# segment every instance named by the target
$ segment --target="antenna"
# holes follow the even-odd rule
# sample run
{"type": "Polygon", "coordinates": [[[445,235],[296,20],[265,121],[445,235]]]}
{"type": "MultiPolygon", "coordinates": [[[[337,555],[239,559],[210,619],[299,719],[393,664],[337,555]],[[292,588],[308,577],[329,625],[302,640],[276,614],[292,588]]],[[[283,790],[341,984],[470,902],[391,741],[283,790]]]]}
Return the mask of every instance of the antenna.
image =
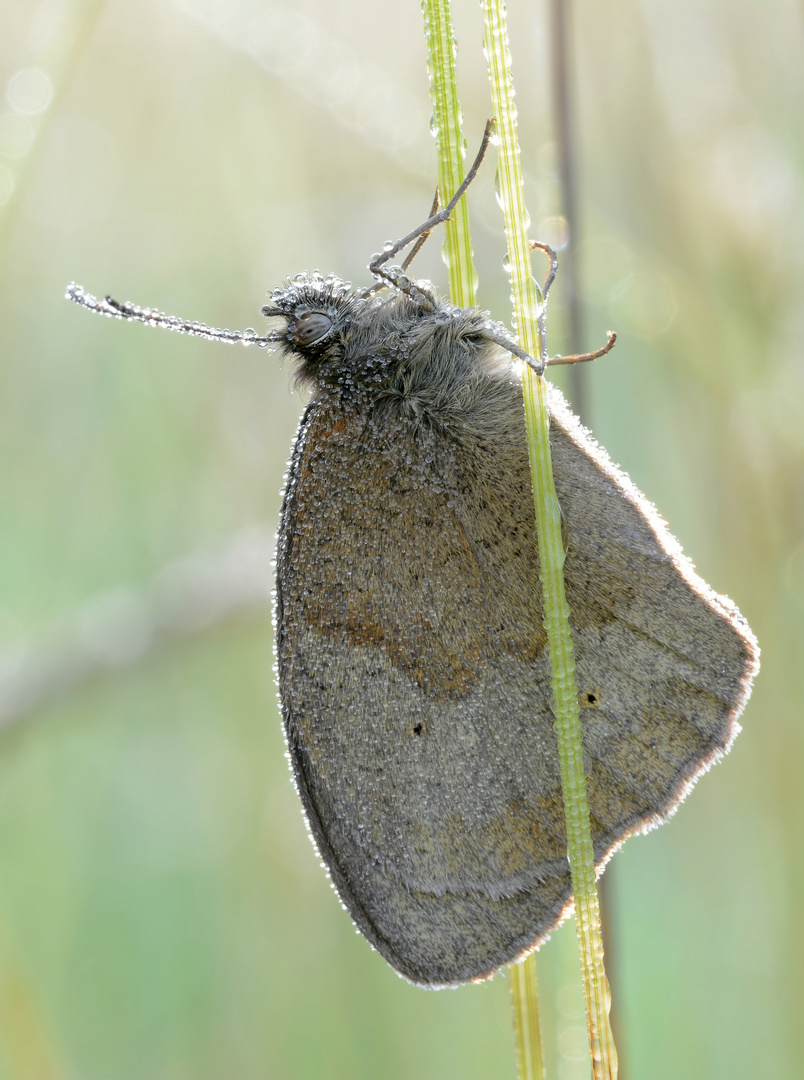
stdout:
{"type": "Polygon", "coordinates": [[[130,321],[136,321],[182,333],[232,344],[241,343],[246,346],[256,344],[263,349],[281,342],[283,338],[280,332],[269,333],[261,337],[253,328],[235,331],[211,327],[198,321],[190,322],[152,308],[143,308],[129,301],[119,302],[110,296],[100,299],[87,292],[74,282],[67,287],[65,297],[95,313],[130,321]]]}

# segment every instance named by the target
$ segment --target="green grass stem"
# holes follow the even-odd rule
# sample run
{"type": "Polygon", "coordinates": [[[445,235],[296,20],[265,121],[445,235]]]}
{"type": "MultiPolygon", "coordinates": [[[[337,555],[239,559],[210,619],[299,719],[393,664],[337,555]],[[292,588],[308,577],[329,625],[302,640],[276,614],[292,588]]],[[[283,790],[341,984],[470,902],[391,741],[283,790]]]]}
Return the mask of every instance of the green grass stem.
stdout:
{"type": "MultiPolygon", "coordinates": [[[[422,0],[428,54],[428,65],[433,113],[433,131],[437,141],[439,195],[443,206],[462,183],[464,175],[464,141],[461,124],[461,112],[457,89],[456,50],[449,0],[422,0]]],[[[541,1080],[545,1077],[539,1015],[535,955],[511,969],[511,990],[519,1077],[523,1080],[541,1080]]],[[[449,273],[451,301],[462,308],[476,303],[477,274],[474,268],[467,203],[463,198],[445,227],[443,254],[449,273]]]]}
{"type": "Polygon", "coordinates": [[[512,1005],[514,1021],[515,1043],[519,1080],[546,1080],[546,1071],[544,1059],[539,1006],[535,953],[531,953],[523,962],[511,966],[509,970],[510,974],[512,1005]]]}
{"type": "MultiPolygon", "coordinates": [[[[436,138],[438,165],[438,189],[441,206],[446,205],[464,179],[464,146],[461,110],[457,91],[456,50],[449,0],[422,0],[432,107],[432,131],[436,138]]],[[[470,307],[476,304],[477,275],[474,267],[467,200],[462,198],[444,227],[442,254],[449,273],[450,298],[458,307],[470,307]]]]}
{"type": "MultiPolygon", "coordinates": [[[[564,554],[561,531],[561,513],[554,485],[549,440],[549,421],[544,380],[527,367],[523,381],[527,435],[531,465],[546,626],[550,654],[552,687],[558,739],[569,856],[575,899],[577,936],[580,950],[590,1050],[595,1080],[615,1080],[617,1072],[617,1057],[609,1021],[610,994],[604,968],[590,824],[584,775],[580,715],[567,603],[563,577],[564,554]]],[[[538,319],[543,301],[541,290],[531,271],[528,230],[530,222],[525,206],[504,0],[481,0],[485,22],[484,39],[499,141],[499,199],[504,213],[515,320],[520,344],[535,358],[543,353],[538,319]]]]}

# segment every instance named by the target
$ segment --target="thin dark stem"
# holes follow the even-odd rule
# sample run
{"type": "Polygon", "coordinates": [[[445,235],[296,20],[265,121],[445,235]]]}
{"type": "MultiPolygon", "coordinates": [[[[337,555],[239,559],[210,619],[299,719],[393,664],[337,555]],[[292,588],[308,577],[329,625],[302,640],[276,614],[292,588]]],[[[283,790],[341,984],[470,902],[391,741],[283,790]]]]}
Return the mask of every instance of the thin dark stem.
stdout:
{"type": "MultiPolygon", "coordinates": [[[[578,205],[577,144],[572,94],[575,84],[569,33],[571,19],[570,0],[550,0],[551,40],[551,65],[554,124],[558,148],[562,211],[568,225],[568,246],[562,254],[562,277],[567,297],[568,344],[574,354],[583,348],[584,316],[579,287],[579,255],[580,225],[578,205]]],[[[602,932],[606,957],[606,966],[612,991],[612,1003],[619,1000],[617,989],[619,979],[616,930],[616,913],[612,890],[612,865],[598,882],[602,932]]],[[[570,373],[570,394],[574,410],[588,427],[590,421],[590,405],[587,378],[580,365],[574,365],[570,373]]],[[[619,1053],[618,1080],[625,1080],[624,1044],[619,1013],[612,1004],[610,1021],[619,1053]]]]}
{"type": "MultiPolygon", "coordinates": [[[[583,346],[584,323],[582,306],[579,293],[578,246],[580,233],[577,192],[577,155],[571,92],[574,84],[568,27],[570,19],[569,0],[551,0],[550,9],[552,46],[550,50],[553,91],[554,125],[558,146],[562,212],[568,224],[568,244],[562,255],[562,282],[566,291],[568,307],[568,342],[571,353],[581,353],[583,346]]],[[[585,376],[580,368],[574,368],[570,376],[570,394],[574,409],[584,423],[588,424],[588,405],[585,376]]]]}

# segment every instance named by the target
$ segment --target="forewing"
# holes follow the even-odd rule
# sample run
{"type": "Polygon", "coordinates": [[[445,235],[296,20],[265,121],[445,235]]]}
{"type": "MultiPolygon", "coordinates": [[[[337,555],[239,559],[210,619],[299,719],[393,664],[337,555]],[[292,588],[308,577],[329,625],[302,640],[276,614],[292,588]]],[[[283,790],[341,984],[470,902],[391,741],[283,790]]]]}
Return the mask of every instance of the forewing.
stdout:
{"type": "MultiPolygon", "coordinates": [[[[323,404],[310,406],[296,443],[282,517],[278,564],[278,658],[286,730],[297,782],[311,828],[340,895],[360,928],[391,964],[413,981],[435,986],[483,976],[540,940],[564,914],[571,896],[533,522],[533,506],[518,390],[511,387],[512,436],[502,440],[423,427],[392,411],[370,419],[323,404]]],[[[623,837],[666,816],[705,763],[729,746],[753,661],[749,639],[734,613],[695,576],[648,505],[579,428],[558,397],[554,398],[553,455],[568,544],[566,573],[584,721],[584,745],[596,856],[601,862],[623,837]]]]}
{"type": "Polygon", "coordinates": [[[473,487],[461,448],[439,433],[420,431],[414,440],[409,420],[372,426],[359,417],[313,406],[304,421],[293,458],[283,515],[278,564],[279,671],[289,746],[312,831],[344,901],[361,929],[393,965],[415,981],[440,984],[485,974],[508,958],[500,949],[521,951],[566,903],[569,889],[554,732],[549,711],[549,671],[545,656],[526,459],[486,444],[482,452],[489,471],[473,487]],[[498,482],[512,464],[518,475],[509,485],[522,504],[517,513],[499,499],[498,482]],[[486,515],[473,536],[467,530],[467,506],[481,499],[486,515]]]}

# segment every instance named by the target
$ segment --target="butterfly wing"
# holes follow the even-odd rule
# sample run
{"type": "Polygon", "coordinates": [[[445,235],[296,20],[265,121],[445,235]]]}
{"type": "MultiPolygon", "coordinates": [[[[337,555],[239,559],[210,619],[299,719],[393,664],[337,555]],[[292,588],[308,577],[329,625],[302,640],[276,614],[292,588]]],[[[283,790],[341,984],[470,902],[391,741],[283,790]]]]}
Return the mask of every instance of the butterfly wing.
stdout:
{"type": "MultiPolygon", "coordinates": [[[[342,899],[362,932],[400,973],[423,985],[452,984],[487,975],[543,938],[567,912],[571,894],[529,474],[518,387],[510,385],[511,436],[416,425],[398,410],[367,416],[321,400],[309,406],[294,449],[283,510],[278,557],[277,648],[285,727],[296,779],[313,836],[342,899]]],[[[600,863],[624,837],[667,816],[703,767],[730,744],[752,662],[750,642],[733,611],[694,576],[656,515],[578,426],[558,396],[553,399],[553,463],[569,543],[566,571],[584,723],[584,747],[596,858],[600,863]]]]}

